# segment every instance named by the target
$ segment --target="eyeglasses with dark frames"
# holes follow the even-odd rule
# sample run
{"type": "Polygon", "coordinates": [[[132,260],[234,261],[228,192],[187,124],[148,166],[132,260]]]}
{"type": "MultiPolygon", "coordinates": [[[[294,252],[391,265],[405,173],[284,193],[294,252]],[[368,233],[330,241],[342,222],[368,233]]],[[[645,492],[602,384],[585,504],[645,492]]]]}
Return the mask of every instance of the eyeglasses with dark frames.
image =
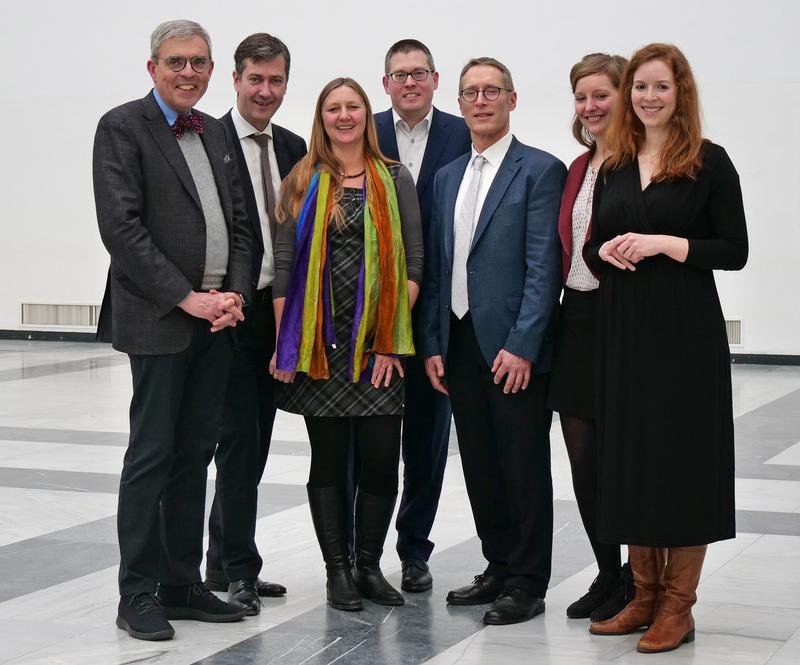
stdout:
{"type": "Polygon", "coordinates": [[[397,83],[405,83],[409,75],[415,81],[419,82],[425,80],[434,71],[427,69],[416,69],[411,72],[399,71],[388,73],[387,76],[393,81],[397,83]]]}
{"type": "Polygon", "coordinates": [[[183,71],[188,61],[192,70],[197,73],[203,73],[208,69],[210,61],[209,57],[199,56],[189,58],[182,56],[169,56],[162,59],[170,70],[177,72],[183,71]]]}
{"type": "Polygon", "coordinates": [[[513,90],[494,86],[488,86],[482,89],[468,88],[459,91],[459,95],[465,102],[474,103],[477,99],[479,94],[483,94],[484,99],[487,101],[493,101],[497,100],[502,92],[513,92],[513,90]]]}

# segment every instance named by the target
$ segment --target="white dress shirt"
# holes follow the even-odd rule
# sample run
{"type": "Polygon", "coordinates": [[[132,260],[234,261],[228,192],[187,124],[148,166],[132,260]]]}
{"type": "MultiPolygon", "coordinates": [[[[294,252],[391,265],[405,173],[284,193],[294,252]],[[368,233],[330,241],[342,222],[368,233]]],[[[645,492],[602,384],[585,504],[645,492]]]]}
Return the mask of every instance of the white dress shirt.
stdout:
{"type": "Polygon", "coordinates": [[[476,220],[479,218],[486,196],[502,162],[510,147],[513,136],[510,131],[495,143],[479,154],[472,145],[471,155],[464,173],[457,197],[455,208],[455,220],[459,219],[464,198],[472,176],[472,163],[476,155],[481,154],[486,160],[482,171],[481,184],[478,194],[476,205],[476,220]]]}
{"type": "MultiPolygon", "coordinates": [[[[273,240],[271,236],[261,172],[261,149],[254,139],[249,136],[255,134],[265,134],[270,136],[269,150],[269,161],[273,187],[277,198],[281,182],[277,161],[275,154],[271,121],[267,126],[264,131],[260,132],[241,116],[235,105],[231,113],[232,118],[244,155],[256,200],[263,240],[264,250],[260,274],[258,280],[257,289],[262,289],[272,284],[275,272],[273,250],[273,240]]],[[[244,173],[239,175],[244,178],[244,173]]]]}
{"type": "Polygon", "coordinates": [[[411,129],[408,125],[399,115],[393,107],[392,112],[400,161],[410,170],[416,185],[428,138],[433,112],[432,106],[427,115],[411,129]]]}

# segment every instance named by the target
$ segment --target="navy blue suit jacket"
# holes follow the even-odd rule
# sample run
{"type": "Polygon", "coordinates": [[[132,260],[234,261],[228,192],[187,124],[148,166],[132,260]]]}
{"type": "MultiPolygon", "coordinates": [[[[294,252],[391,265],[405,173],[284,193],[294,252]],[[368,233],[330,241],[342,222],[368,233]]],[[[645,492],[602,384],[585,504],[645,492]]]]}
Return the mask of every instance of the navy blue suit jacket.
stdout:
{"type": "MultiPolygon", "coordinates": [[[[420,207],[423,231],[426,241],[433,207],[433,182],[436,172],[443,166],[471,150],[471,140],[469,131],[463,118],[440,111],[434,107],[425,151],[416,185],[420,207]]],[[[399,156],[392,109],[375,114],[379,144],[382,152],[389,158],[399,161],[399,156]]]]}
{"type": "MultiPolygon", "coordinates": [[[[255,292],[260,274],[264,250],[263,235],[253,186],[240,142],[237,137],[236,129],[230,111],[220,118],[229,132],[236,156],[240,178],[240,182],[244,198],[247,215],[251,228],[251,232],[254,238],[251,259],[252,290],[255,292]]],[[[279,173],[281,180],[285,178],[294,166],[307,152],[305,140],[292,132],[273,123],[272,128],[274,147],[279,173]]],[[[272,228],[272,241],[274,246],[276,234],[276,229],[272,228]]]]}
{"type": "MultiPolygon", "coordinates": [[[[467,264],[468,296],[473,325],[482,354],[490,367],[501,348],[532,361],[535,374],[550,371],[552,355],[552,330],[561,282],[561,263],[558,224],[559,205],[566,175],[565,165],[551,154],[522,144],[514,138],[489,190],[478,219],[467,264]]],[[[434,210],[420,305],[422,322],[420,350],[424,357],[440,355],[446,359],[449,335],[455,206],[458,192],[470,158],[468,154],[441,169],[434,181],[434,210]]]]}

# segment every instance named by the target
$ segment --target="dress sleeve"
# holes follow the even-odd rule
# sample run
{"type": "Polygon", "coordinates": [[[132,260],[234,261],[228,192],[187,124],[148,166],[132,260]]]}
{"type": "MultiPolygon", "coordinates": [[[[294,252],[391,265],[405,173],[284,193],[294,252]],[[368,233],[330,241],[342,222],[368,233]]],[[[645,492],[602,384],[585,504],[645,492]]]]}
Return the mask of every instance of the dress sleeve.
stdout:
{"type": "Polygon", "coordinates": [[[275,269],[275,275],[273,283],[273,299],[285,297],[293,265],[295,252],[295,237],[296,221],[288,216],[283,222],[277,224],[276,238],[273,246],[275,269]]]}
{"type": "Polygon", "coordinates": [[[689,239],[689,249],[685,264],[699,268],[708,269],[738,270],[744,267],[748,256],[748,241],[741,189],[738,174],[725,150],[718,146],[713,146],[707,153],[707,157],[714,160],[710,167],[711,187],[707,205],[710,233],[709,238],[689,239]]]}
{"type": "Polygon", "coordinates": [[[401,166],[399,170],[395,181],[400,215],[402,235],[405,253],[408,279],[420,285],[422,283],[424,260],[423,235],[418,197],[412,175],[405,166],[401,166]]]}

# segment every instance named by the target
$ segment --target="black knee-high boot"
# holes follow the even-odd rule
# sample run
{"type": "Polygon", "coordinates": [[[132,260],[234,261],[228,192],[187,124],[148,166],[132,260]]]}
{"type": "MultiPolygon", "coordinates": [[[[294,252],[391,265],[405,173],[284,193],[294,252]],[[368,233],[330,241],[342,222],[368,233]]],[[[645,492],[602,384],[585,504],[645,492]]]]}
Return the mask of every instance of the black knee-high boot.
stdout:
{"type": "Polygon", "coordinates": [[[347,549],[346,529],[347,523],[345,493],[344,487],[333,486],[320,488],[307,486],[308,499],[315,531],[326,566],[327,578],[327,599],[331,607],[341,610],[354,611],[362,609],[362,603],[353,581],[347,549]]]}
{"type": "Polygon", "coordinates": [[[396,497],[382,497],[371,495],[359,490],[357,494],[355,510],[355,543],[356,557],[353,572],[353,580],[361,596],[383,605],[404,605],[404,597],[385,578],[380,569],[380,559],[383,552],[383,547],[393,513],[396,497]]]}

